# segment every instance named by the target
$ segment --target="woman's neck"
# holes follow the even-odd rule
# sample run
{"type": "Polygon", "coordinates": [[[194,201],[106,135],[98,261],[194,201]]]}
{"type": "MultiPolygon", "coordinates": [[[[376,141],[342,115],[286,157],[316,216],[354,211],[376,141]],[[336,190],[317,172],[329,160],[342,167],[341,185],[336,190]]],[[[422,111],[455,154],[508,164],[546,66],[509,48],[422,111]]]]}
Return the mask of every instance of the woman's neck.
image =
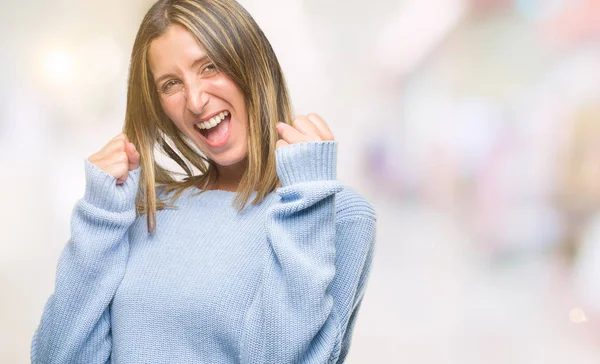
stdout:
{"type": "Polygon", "coordinates": [[[237,191],[240,182],[247,167],[247,157],[245,159],[233,165],[223,166],[217,165],[218,175],[217,179],[214,184],[214,189],[229,191],[233,192],[237,191]]]}

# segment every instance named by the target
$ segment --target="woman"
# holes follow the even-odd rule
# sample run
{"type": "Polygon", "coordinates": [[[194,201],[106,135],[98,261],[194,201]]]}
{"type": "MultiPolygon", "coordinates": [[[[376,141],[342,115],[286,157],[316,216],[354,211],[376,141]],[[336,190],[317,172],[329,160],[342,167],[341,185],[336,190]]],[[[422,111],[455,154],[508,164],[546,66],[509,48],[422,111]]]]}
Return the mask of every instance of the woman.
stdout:
{"type": "Polygon", "coordinates": [[[336,181],[336,142],[326,123],[316,115],[292,119],[290,102],[280,67],[269,43],[249,14],[233,0],[159,0],[149,11],[141,25],[132,52],[124,132],[85,161],[86,192],[73,211],[72,236],[59,260],[54,294],[49,299],[32,342],[32,363],[342,363],[348,351],[353,327],[363,295],[372,258],[375,235],[375,212],[365,199],[336,181]],[[184,169],[188,177],[180,181],[154,161],[154,151],[157,146],[184,169]],[[193,166],[201,172],[194,176],[193,166]]]}

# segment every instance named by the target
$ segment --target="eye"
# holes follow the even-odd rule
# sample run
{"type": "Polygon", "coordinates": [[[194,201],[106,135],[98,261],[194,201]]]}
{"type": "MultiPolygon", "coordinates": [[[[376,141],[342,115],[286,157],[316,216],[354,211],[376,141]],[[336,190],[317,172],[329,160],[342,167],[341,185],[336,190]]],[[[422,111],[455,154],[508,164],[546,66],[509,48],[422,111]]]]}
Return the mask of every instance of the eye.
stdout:
{"type": "Polygon", "coordinates": [[[166,93],[170,93],[176,91],[176,86],[180,84],[180,81],[176,80],[170,80],[166,82],[165,82],[161,88],[161,92],[166,93]]]}
{"type": "Polygon", "coordinates": [[[213,63],[209,63],[205,65],[202,71],[203,73],[208,74],[213,74],[217,72],[218,72],[218,70],[216,66],[213,63]]]}

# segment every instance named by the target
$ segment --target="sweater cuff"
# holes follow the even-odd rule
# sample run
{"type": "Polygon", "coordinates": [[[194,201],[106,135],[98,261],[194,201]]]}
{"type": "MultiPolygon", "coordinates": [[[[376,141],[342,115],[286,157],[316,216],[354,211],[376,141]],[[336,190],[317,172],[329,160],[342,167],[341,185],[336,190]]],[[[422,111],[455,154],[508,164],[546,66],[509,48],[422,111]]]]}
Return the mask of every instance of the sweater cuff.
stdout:
{"type": "Polygon", "coordinates": [[[336,180],[337,141],[317,141],[315,142],[304,142],[291,144],[276,151],[276,162],[277,172],[283,187],[299,183],[306,182],[332,180],[336,180]]]}
{"type": "Polygon", "coordinates": [[[139,182],[141,167],[129,172],[127,180],[121,185],[116,184],[117,179],[99,168],[93,164],[86,158],[85,163],[86,186],[84,200],[94,206],[107,211],[116,212],[124,212],[135,208],[135,203],[139,182]]]}

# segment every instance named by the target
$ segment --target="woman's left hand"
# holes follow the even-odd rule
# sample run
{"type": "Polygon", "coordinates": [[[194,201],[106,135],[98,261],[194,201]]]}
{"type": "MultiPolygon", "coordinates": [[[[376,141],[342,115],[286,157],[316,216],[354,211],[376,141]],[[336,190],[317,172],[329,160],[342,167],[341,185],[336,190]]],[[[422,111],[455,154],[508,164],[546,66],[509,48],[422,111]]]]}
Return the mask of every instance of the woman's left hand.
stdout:
{"type": "Polygon", "coordinates": [[[277,129],[282,139],[278,140],[276,146],[276,150],[294,143],[317,141],[330,141],[334,140],[333,134],[324,120],[316,114],[312,113],[306,116],[298,116],[294,118],[293,126],[281,122],[277,123],[277,129]]]}

